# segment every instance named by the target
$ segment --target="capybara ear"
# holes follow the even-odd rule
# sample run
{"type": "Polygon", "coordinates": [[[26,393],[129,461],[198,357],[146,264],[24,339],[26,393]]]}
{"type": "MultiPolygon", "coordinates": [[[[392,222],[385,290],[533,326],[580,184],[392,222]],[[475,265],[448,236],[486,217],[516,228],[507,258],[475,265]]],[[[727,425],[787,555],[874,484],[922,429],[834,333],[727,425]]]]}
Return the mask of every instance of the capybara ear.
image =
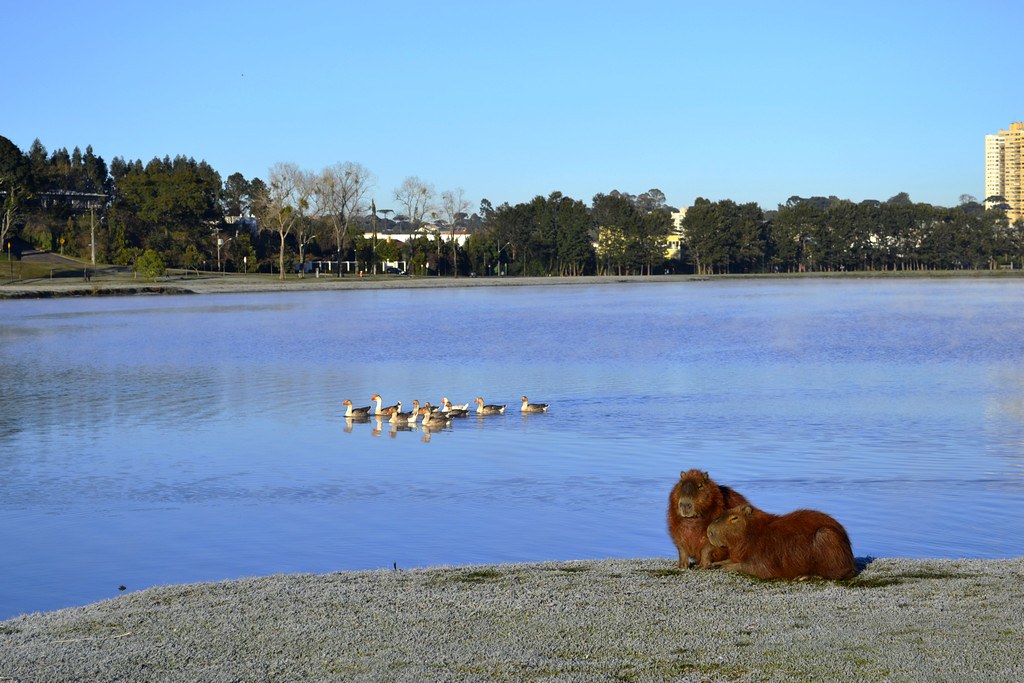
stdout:
{"type": "Polygon", "coordinates": [[[748,518],[752,517],[752,515],[753,511],[751,506],[744,506],[742,509],[743,514],[748,518]]]}
{"type": "Polygon", "coordinates": [[[710,479],[708,472],[704,471],[705,472],[702,472],[704,483],[707,483],[710,479]]]}
{"type": "Polygon", "coordinates": [[[686,475],[686,471],[681,471],[680,474],[680,479],[684,479],[686,475]]]}

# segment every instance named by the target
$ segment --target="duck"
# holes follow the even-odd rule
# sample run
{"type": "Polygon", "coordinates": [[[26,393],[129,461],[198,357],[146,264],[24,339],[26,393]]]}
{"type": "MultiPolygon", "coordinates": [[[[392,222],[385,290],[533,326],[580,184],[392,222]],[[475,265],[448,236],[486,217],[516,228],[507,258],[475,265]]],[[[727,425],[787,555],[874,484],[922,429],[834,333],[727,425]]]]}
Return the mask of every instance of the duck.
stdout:
{"type": "Polygon", "coordinates": [[[470,403],[460,404],[451,404],[446,397],[442,399],[442,403],[448,403],[452,409],[470,411],[470,403]]]}
{"type": "Polygon", "coordinates": [[[442,404],[441,413],[454,418],[468,416],[469,412],[468,403],[464,406],[456,406],[452,404],[446,396],[442,400],[442,404]]]}
{"type": "Polygon", "coordinates": [[[371,400],[376,402],[376,410],[371,414],[384,416],[385,415],[390,415],[391,411],[401,412],[401,401],[394,405],[386,407],[382,407],[382,400],[379,394],[374,394],[371,398],[371,400]]]}
{"type": "Polygon", "coordinates": [[[450,425],[452,418],[439,412],[430,413],[427,408],[421,408],[419,412],[422,416],[422,424],[424,428],[430,429],[441,428],[450,425]]]}
{"type": "Polygon", "coordinates": [[[390,415],[389,422],[393,424],[406,424],[413,425],[418,419],[420,410],[418,400],[413,400],[413,410],[408,412],[400,412],[396,410],[391,410],[390,415]]]}
{"type": "Polygon", "coordinates": [[[369,417],[371,406],[360,407],[358,408],[353,407],[351,400],[347,399],[343,403],[346,407],[345,417],[350,418],[369,417]]]}
{"type": "Polygon", "coordinates": [[[503,414],[505,409],[506,405],[485,404],[483,397],[478,397],[473,401],[478,404],[476,411],[476,415],[492,415],[503,414]]]}
{"type": "Polygon", "coordinates": [[[529,403],[526,396],[522,396],[521,412],[526,413],[542,413],[547,411],[549,404],[539,403],[529,403]]]}

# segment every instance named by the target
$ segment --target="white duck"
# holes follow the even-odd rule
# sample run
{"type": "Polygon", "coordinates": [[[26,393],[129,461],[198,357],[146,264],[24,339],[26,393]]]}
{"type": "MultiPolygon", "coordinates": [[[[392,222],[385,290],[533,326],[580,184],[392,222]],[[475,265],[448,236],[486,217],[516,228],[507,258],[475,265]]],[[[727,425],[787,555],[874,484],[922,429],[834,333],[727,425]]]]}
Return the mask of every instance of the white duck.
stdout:
{"type": "Polygon", "coordinates": [[[526,396],[522,396],[521,412],[526,413],[542,413],[547,411],[549,404],[539,403],[529,403],[526,396]]]}
{"type": "Polygon", "coordinates": [[[456,406],[452,404],[446,396],[442,400],[442,404],[441,413],[454,418],[457,417],[467,417],[470,411],[467,403],[463,406],[456,406]]]}
{"type": "Polygon", "coordinates": [[[505,409],[506,405],[485,404],[483,397],[478,397],[473,400],[478,404],[476,411],[476,415],[492,415],[503,414],[505,409]]]}
{"type": "Polygon", "coordinates": [[[466,410],[466,411],[470,410],[470,403],[462,404],[451,404],[447,397],[444,397],[442,400],[443,403],[448,403],[451,408],[458,410],[466,410]]]}

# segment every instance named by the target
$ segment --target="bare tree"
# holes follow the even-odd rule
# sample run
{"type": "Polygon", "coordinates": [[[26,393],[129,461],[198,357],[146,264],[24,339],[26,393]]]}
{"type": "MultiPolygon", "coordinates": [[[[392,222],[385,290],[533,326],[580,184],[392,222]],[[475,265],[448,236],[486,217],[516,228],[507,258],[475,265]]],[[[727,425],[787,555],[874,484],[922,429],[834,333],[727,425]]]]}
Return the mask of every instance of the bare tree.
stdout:
{"type": "Polygon", "coordinates": [[[450,232],[450,238],[452,253],[453,275],[458,277],[457,243],[455,237],[455,229],[458,223],[464,219],[471,203],[466,199],[464,190],[460,187],[453,190],[446,191],[441,194],[441,214],[448,224],[450,232]]]}
{"type": "Polygon", "coordinates": [[[15,183],[13,177],[0,176],[0,194],[3,198],[0,210],[0,247],[7,248],[8,240],[21,205],[31,195],[24,186],[15,183]]]}
{"type": "Polygon", "coordinates": [[[314,178],[295,164],[290,162],[279,162],[270,169],[266,196],[259,212],[261,219],[279,234],[280,239],[279,262],[280,278],[284,280],[284,255],[286,238],[300,221],[310,208],[310,199],[315,188],[314,178]]]}
{"type": "Polygon", "coordinates": [[[373,185],[374,177],[370,171],[359,163],[345,162],[327,167],[322,171],[318,180],[315,202],[318,214],[328,217],[335,232],[335,242],[339,251],[339,263],[338,276],[342,276],[341,256],[344,252],[349,238],[349,230],[356,216],[367,212],[366,195],[373,185]]]}
{"type": "Polygon", "coordinates": [[[400,203],[404,210],[404,214],[409,218],[411,231],[418,229],[424,217],[433,207],[435,192],[433,186],[425,183],[415,176],[410,176],[405,179],[400,187],[395,190],[394,199],[400,203]]]}

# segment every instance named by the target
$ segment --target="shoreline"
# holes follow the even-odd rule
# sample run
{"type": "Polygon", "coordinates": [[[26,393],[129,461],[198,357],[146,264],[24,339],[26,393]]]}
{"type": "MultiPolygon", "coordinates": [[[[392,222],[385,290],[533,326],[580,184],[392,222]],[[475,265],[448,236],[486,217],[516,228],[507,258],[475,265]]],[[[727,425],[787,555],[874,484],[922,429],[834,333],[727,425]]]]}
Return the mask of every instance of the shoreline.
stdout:
{"type": "Polygon", "coordinates": [[[886,271],[708,275],[621,275],[480,277],[360,276],[351,275],[341,278],[332,275],[299,277],[291,276],[283,280],[268,275],[204,274],[197,276],[168,276],[152,281],[139,279],[119,271],[114,274],[105,274],[102,267],[87,281],[82,277],[40,278],[0,282],[0,300],[86,296],[180,295],[203,294],[433,288],[633,284],[665,284],[669,283],[750,280],[780,281],[807,280],[918,279],[1024,279],[1024,270],[1006,271],[886,271]]]}
{"type": "Polygon", "coordinates": [[[0,623],[0,681],[57,680],[124,681],[330,680],[405,681],[549,680],[714,681],[873,680],[1024,681],[1024,559],[954,560],[867,559],[853,581],[766,582],[720,571],[678,570],[673,559],[619,559],[266,576],[222,582],[155,587],[82,607],[20,616],[0,623]]]}

